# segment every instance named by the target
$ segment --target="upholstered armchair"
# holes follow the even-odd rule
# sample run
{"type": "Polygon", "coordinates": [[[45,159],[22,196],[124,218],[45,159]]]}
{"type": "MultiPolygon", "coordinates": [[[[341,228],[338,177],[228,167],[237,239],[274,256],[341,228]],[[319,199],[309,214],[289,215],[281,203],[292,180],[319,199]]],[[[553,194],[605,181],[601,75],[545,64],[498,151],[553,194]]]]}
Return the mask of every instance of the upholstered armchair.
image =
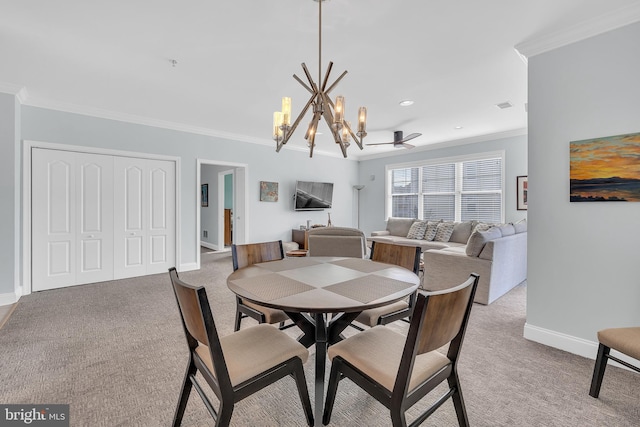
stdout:
{"type": "Polygon", "coordinates": [[[361,230],[355,228],[339,227],[320,227],[309,230],[308,236],[309,256],[327,256],[346,257],[365,258],[367,253],[366,238],[364,234],[361,230]]]}

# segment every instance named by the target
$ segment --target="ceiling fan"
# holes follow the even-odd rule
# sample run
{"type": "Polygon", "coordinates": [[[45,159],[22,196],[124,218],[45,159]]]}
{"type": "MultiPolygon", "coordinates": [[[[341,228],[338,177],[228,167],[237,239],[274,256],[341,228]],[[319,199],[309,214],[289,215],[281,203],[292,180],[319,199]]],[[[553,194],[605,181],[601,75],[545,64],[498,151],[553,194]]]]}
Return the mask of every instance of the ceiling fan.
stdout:
{"type": "Polygon", "coordinates": [[[409,144],[405,142],[413,139],[422,135],[421,133],[412,133],[405,137],[403,137],[403,131],[394,131],[394,140],[391,142],[377,143],[365,144],[371,146],[389,144],[393,144],[394,148],[399,148],[403,147],[409,149],[413,148],[416,146],[409,144]]]}

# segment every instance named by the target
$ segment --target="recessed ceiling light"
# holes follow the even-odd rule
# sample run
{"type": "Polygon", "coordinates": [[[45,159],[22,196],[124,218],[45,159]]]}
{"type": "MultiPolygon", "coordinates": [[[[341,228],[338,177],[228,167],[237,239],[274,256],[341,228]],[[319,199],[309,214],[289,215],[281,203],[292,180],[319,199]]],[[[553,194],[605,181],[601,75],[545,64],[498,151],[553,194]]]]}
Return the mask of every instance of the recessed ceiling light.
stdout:
{"type": "Polygon", "coordinates": [[[508,101],[504,102],[501,103],[495,105],[501,109],[511,108],[513,105],[508,101]]]}
{"type": "Polygon", "coordinates": [[[457,130],[463,129],[463,126],[455,126],[454,129],[457,130]]]}
{"type": "Polygon", "coordinates": [[[404,107],[409,106],[414,104],[414,101],[412,100],[403,100],[399,102],[399,105],[404,107]]]}

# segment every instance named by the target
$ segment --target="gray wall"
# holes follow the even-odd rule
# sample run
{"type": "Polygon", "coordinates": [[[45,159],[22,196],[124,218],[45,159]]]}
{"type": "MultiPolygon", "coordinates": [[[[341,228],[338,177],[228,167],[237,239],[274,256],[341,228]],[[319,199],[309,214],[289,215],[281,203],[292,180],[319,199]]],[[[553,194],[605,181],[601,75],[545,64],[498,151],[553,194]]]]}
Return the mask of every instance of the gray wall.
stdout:
{"type": "MultiPolygon", "coordinates": [[[[334,207],[331,211],[333,224],[352,226],[352,188],[357,176],[357,162],[349,159],[316,155],[310,160],[308,153],[286,149],[276,154],[274,146],[264,146],[154,127],[116,121],[28,106],[21,106],[21,139],[174,156],[181,157],[181,199],[179,203],[181,211],[181,265],[196,263],[196,249],[199,238],[196,228],[196,208],[200,190],[196,184],[196,159],[247,164],[248,204],[247,215],[249,222],[248,240],[257,241],[280,239],[291,241],[291,230],[310,219],[314,222],[326,223],[326,212],[294,212],[291,198],[293,194],[296,180],[318,180],[334,182],[334,207]],[[259,184],[260,180],[280,182],[280,200],[276,203],[259,202],[259,184]]],[[[2,136],[2,172],[9,175],[14,169],[14,152],[18,144],[7,140],[10,136],[2,136]]],[[[4,201],[14,199],[13,186],[15,179],[8,179],[7,195],[2,194],[3,207],[13,211],[15,203],[10,202],[5,206],[4,201]]],[[[3,283],[0,293],[12,291],[14,286],[3,283]]],[[[3,233],[13,233],[14,225],[10,224],[8,229],[2,224],[3,233]]]]}
{"type": "Polygon", "coordinates": [[[505,222],[513,222],[527,217],[527,211],[517,211],[516,206],[516,177],[520,175],[527,175],[527,136],[516,136],[514,137],[504,138],[469,144],[423,150],[416,149],[410,150],[403,150],[403,154],[390,157],[361,161],[359,171],[359,183],[366,186],[360,192],[360,226],[368,235],[371,231],[384,230],[386,225],[385,206],[385,166],[389,164],[406,163],[427,160],[492,152],[503,150],[505,154],[505,222]]]}
{"type": "Polygon", "coordinates": [[[640,281],[638,273],[638,254],[640,203],[615,203],[607,202],[569,203],[569,142],[573,141],[640,131],[640,22],[620,29],[529,58],[529,240],[527,316],[526,336],[576,353],[587,352],[590,357],[595,356],[595,347],[589,349],[581,340],[596,342],[596,331],[606,327],[640,325],[640,281]]]}
{"type": "Polygon", "coordinates": [[[4,299],[3,294],[13,294],[15,287],[20,285],[20,264],[21,260],[20,253],[21,248],[20,239],[21,223],[20,214],[20,189],[21,181],[19,164],[21,156],[19,145],[20,135],[20,110],[18,102],[14,95],[0,93],[0,202],[0,253],[0,270],[3,274],[0,280],[0,305],[11,302],[4,299]]]}

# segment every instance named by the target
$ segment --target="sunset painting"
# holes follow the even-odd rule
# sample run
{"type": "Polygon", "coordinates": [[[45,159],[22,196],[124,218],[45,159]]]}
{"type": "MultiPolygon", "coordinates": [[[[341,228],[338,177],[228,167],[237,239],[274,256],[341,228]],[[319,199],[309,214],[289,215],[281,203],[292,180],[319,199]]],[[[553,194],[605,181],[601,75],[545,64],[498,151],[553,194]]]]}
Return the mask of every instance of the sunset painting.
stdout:
{"type": "Polygon", "coordinates": [[[635,133],[570,142],[570,202],[579,202],[608,201],[625,202],[640,202],[640,133],[635,133]]]}

